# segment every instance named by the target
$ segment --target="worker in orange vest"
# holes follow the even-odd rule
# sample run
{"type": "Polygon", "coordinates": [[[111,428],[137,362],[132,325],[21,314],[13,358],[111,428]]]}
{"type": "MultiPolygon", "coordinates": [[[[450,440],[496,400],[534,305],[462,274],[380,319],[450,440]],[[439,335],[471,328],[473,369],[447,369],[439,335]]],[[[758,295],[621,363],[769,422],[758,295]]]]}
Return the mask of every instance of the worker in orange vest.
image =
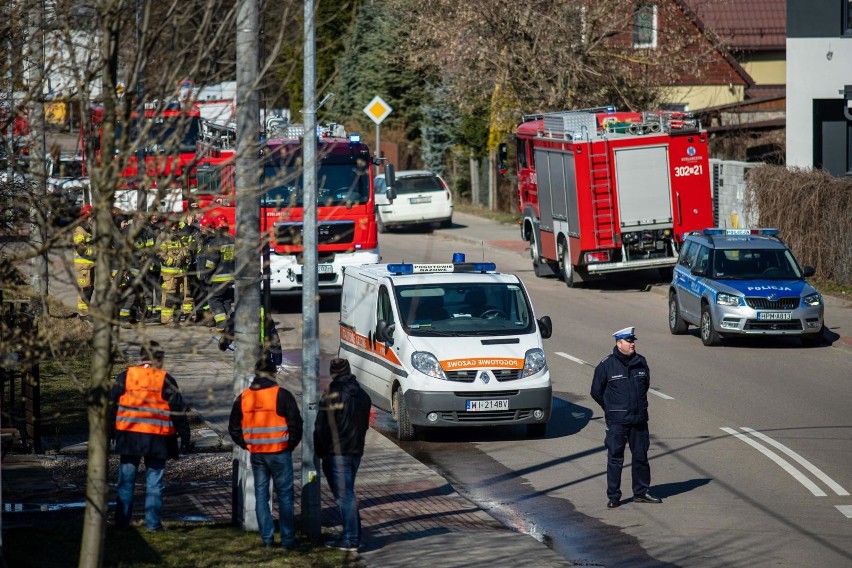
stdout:
{"type": "Polygon", "coordinates": [[[116,504],[115,525],[119,528],[129,528],[132,518],[134,484],[140,463],[144,457],[146,474],[145,525],[148,531],[165,530],[160,519],[164,486],[163,477],[167,459],[176,459],[179,455],[177,441],[179,435],[183,453],[189,450],[191,436],[188,417],[188,410],[175,379],[162,368],[165,351],[153,341],[140,349],[140,365],[130,367],[118,376],[110,394],[110,416],[111,436],[115,441],[115,450],[120,456],[119,472],[116,487],[116,504]]]}
{"type": "Polygon", "coordinates": [[[271,480],[278,497],[279,521],[281,545],[286,551],[296,550],[294,519],[294,501],[292,452],[300,443],[302,436],[302,418],[293,395],[274,380],[275,367],[268,358],[262,358],[257,364],[252,382],[236,399],[231,410],[228,431],[235,444],[249,451],[255,490],[255,511],[263,546],[268,548],[274,545],[274,524],[269,503],[271,480]]]}

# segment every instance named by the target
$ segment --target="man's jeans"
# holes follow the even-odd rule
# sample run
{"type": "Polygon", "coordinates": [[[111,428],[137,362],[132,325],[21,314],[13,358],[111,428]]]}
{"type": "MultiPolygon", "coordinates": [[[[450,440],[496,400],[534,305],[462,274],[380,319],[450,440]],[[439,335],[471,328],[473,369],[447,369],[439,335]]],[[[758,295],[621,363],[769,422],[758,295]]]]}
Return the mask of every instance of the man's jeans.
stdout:
{"type": "Polygon", "coordinates": [[[322,459],[322,469],[334,497],[337,503],[342,522],[343,530],[341,540],[355,546],[360,545],[361,535],[361,521],[354,489],[356,475],[361,461],[361,457],[352,455],[332,455],[322,459]]]}
{"type": "MultiPolygon", "coordinates": [[[[132,519],[134,486],[138,470],[142,457],[121,455],[118,479],[116,486],[116,504],[115,523],[117,527],[125,528],[129,526],[132,519]]],[[[166,460],[157,458],[145,457],[146,479],[145,518],[145,525],[148,530],[156,530],[161,528],[160,516],[162,507],[162,498],[164,486],[163,478],[166,460]]]]}
{"type": "Polygon", "coordinates": [[[266,454],[252,453],[250,459],[254,480],[255,490],[255,506],[260,535],[265,544],[273,544],[274,524],[270,506],[270,480],[272,481],[278,500],[280,535],[282,546],[291,546],[295,544],[294,497],[292,455],[291,450],[278,453],[270,453],[266,454]]]}

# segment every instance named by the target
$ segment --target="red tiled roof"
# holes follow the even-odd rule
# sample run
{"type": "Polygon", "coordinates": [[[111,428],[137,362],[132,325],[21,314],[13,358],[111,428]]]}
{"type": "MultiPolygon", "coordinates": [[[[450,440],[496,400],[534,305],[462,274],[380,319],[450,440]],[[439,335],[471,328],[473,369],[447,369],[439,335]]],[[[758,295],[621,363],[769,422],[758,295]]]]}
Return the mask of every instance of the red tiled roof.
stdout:
{"type": "Polygon", "coordinates": [[[733,50],[784,49],[786,44],[786,0],[684,0],[706,27],[728,48],[733,50]]]}

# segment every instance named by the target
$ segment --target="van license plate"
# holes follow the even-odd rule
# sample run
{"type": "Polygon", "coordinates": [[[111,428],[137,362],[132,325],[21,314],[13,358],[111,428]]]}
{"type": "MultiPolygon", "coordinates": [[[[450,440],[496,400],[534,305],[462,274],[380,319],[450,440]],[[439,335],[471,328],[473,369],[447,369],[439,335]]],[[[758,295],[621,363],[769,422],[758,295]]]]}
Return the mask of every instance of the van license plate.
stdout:
{"type": "Polygon", "coordinates": [[[758,320],[791,320],[791,312],[759,312],[757,315],[758,320]]]}
{"type": "Polygon", "coordinates": [[[334,271],[334,266],[331,264],[318,264],[317,267],[318,273],[322,274],[333,273],[334,271]]]}
{"type": "Polygon", "coordinates": [[[466,410],[474,412],[479,411],[509,410],[509,403],[508,399],[503,399],[501,400],[468,400],[466,403],[466,410]]]}
{"type": "Polygon", "coordinates": [[[410,198],[409,200],[410,204],[416,204],[431,203],[431,197],[426,196],[428,197],[424,197],[410,198]]]}

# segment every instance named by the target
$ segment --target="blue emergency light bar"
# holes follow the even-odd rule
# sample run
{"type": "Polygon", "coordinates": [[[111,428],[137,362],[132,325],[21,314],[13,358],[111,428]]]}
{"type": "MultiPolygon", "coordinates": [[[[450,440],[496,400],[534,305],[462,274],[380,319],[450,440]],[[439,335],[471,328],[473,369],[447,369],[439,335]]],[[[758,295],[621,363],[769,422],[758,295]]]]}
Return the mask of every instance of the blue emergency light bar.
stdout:
{"type": "Polygon", "coordinates": [[[433,263],[423,264],[403,263],[387,264],[387,271],[396,275],[422,274],[427,273],[473,273],[478,272],[483,273],[496,271],[496,264],[492,262],[472,263],[465,262],[465,255],[461,253],[453,253],[453,263],[433,263]]]}
{"type": "Polygon", "coordinates": [[[349,142],[353,144],[362,142],[361,141],[361,135],[356,133],[350,133],[349,136],[349,142]]]}
{"type": "Polygon", "coordinates": [[[756,228],[752,229],[746,228],[735,229],[727,228],[707,228],[702,231],[705,236],[718,236],[722,235],[729,236],[746,236],[751,235],[776,236],[781,232],[776,228],[756,228]]]}

